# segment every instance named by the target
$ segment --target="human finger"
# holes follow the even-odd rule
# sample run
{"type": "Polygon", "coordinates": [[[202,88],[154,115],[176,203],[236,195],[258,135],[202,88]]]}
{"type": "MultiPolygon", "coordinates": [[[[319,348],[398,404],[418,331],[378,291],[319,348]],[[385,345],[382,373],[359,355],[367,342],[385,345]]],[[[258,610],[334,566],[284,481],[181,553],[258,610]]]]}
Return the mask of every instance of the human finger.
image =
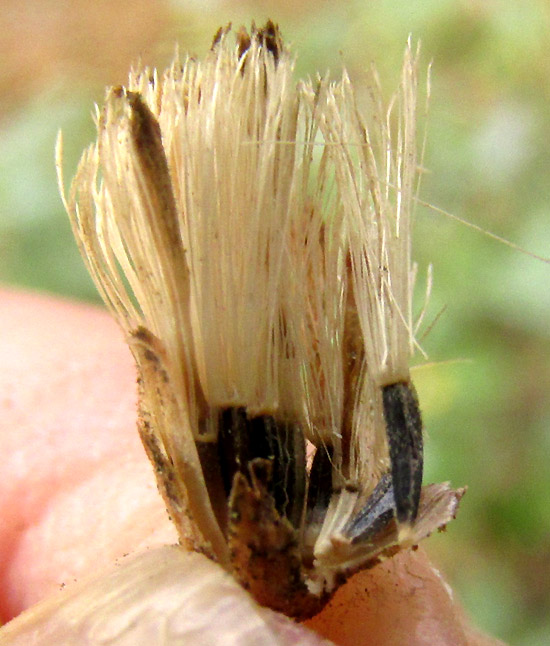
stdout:
{"type": "MultiPolygon", "coordinates": [[[[0,501],[2,515],[7,521],[0,537],[3,561],[4,617],[11,616],[58,589],[61,583],[87,575],[113,562],[124,553],[175,541],[175,533],[166,515],[134,426],[135,411],[134,374],[131,359],[118,329],[105,313],[94,308],[27,295],[5,294],[0,305],[4,331],[0,346],[4,369],[0,379],[4,400],[0,443],[4,460],[0,467],[0,475],[5,483],[0,501]]],[[[407,637],[407,644],[474,644],[473,638],[446,586],[422,554],[407,552],[368,572],[356,575],[335,597],[326,610],[307,624],[339,644],[383,644],[407,637]]]]}

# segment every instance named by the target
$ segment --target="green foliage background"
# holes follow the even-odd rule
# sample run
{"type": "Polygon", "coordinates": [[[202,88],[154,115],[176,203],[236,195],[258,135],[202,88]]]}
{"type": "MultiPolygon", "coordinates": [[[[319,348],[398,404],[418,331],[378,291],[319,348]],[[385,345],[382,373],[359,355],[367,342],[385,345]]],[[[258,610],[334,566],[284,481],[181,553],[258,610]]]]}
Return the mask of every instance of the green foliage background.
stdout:
{"type": "MultiPolygon", "coordinates": [[[[78,256],[57,192],[53,159],[54,141],[59,127],[64,131],[66,172],[69,177],[84,146],[94,138],[94,128],[90,114],[94,101],[101,102],[105,84],[125,83],[125,70],[140,57],[147,64],[164,66],[178,41],[181,51],[205,52],[215,29],[231,20],[235,25],[274,18],[298,55],[297,75],[346,67],[359,84],[370,62],[375,60],[385,88],[393,89],[407,36],[422,40],[424,63],[434,62],[422,199],[543,256],[550,256],[550,5],[544,0],[464,0],[296,2],[206,2],[178,1],[73,3],[78,11],[52,1],[5,2],[0,33],[26,34],[2,50],[5,77],[0,83],[0,279],[4,283],[80,299],[99,300],[78,256]]],[[[434,365],[414,370],[427,430],[427,481],[446,480],[470,486],[458,518],[445,535],[430,539],[428,547],[480,628],[519,646],[547,645],[550,639],[550,325],[550,267],[425,207],[418,207],[414,253],[422,268],[433,262],[436,282],[430,308],[432,318],[445,308],[423,343],[434,365]]]]}

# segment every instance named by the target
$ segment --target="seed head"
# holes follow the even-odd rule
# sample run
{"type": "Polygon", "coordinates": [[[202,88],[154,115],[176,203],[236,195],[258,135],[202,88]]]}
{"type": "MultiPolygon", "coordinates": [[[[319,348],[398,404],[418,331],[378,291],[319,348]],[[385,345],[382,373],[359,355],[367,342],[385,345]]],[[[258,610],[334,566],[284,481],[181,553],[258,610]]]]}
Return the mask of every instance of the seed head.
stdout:
{"type": "Polygon", "coordinates": [[[262,603],[300,618],[315,613],[347,575],[415,543],[452,519],[463,490],[453,491],[445,484],[422,488],[422,429],[417,400],[409,375],[409,361],[417,346],[412,305],[415,269],[411,261],[411,210],[417,184],[416,108],[418,52],[406,47],[399,88],[386,108],[374,76],[369,110],[362,112],[347,73],[335,84],[323,77],[295,83],[292,60],[273,22],[262,28],[239,32],[235,41],[229,29],[220,29],[205,60],[176,60],[161,78],[146,68],[131,73],[128,86],[109,89],[104,108],[97,114],[98,140],[83,155],[65,203],[80,249],[101,294],[123,328],[136,361],[139,377],[139,430],[170,513],[184,543],[220,562],[262,603]]]}

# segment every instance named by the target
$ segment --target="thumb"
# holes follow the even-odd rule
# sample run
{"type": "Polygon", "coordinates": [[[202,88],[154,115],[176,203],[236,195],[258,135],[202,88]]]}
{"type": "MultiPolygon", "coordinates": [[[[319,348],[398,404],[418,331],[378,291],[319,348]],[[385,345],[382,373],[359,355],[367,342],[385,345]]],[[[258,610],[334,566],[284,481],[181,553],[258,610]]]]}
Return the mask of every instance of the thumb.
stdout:
{"type": "Polygon", "coordinates": [[[256,644],[264,646],[283,646],[287,645],[316,646],[331,644],[309,630],[276,613],[258,606],[240,586],[218,566],[199,554],[187,552],[176,546],[159,548],[120,561],[115,569],[100,578],[89,579],[68,586],[57,594],[27,610],[0,630],[0,646],[54,645],[77,646],[115,643],[119,646],[202,644],[218,644],[222,646],[248,646],[256,644]]]}

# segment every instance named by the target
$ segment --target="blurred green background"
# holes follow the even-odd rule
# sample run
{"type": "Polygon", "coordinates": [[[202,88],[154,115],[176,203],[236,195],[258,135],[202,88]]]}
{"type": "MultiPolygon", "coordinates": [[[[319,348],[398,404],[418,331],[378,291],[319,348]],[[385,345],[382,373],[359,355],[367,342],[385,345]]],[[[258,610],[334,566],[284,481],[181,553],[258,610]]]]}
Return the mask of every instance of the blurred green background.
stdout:
{"type": "MultiPolygon", "coordinates": [[[[204,54],[217,27],[230,21],[236,26],[273,17],[298,56],[297,75],[340,69],[343,62],[359,84],[371,60],[376,62],[385,88],[394,88],[407,35],[421,40],[425,66],[433,60],[431,99],[422,198],[545,257],[550,255],[550,4],[545,0],[514,2],[509,0],[315,1],[306,0],[253,2],[133,0],[108,1],[2,0],[0,23],[0,280],[7,284],[89,300],[99,300],[77,253],[57,192],[53,156],[56,133],[62,127],[65,141],[65,171],[69,179],[83,147],[93,139],[92,106],[102,100],[105,85],[124,83],[130,63],[138,61],[161,67],[168,63],[177,41],[181,50],[204,54]]],[[[446,534],[431,538],[426,545],[478,626],[508,642],[522,646],[550,644],[550,267],[481,235],[432,210],[418,208],[414,252],[422,268],[433,261],[436,282],[430,308],[432,318],[446,308],[423,343],[435,365],[414,371],[427,429],[427,481],[444,480],[470,487],[457,519],[446,534]]]]}

